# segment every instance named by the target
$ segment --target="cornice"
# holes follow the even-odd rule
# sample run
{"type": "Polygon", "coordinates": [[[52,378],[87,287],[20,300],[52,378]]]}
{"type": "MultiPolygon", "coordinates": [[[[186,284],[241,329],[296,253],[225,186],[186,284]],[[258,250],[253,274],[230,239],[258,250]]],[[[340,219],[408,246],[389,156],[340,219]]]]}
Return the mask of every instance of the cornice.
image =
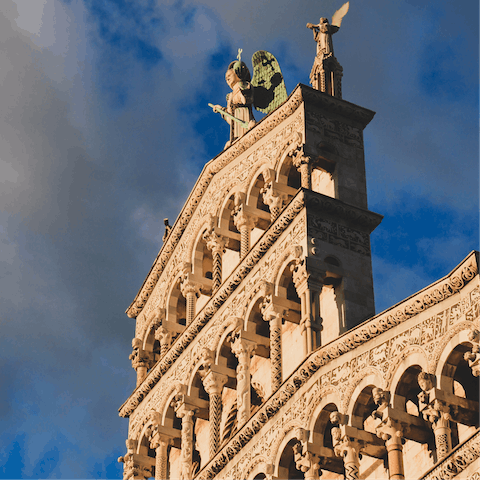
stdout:
{"type": "Polygon", "coordinates": [[[374,212],[357,207],[346,203],[340,200],[315,192],[309,190],[305,190],[305,202],[307,207],[329,215],[335,218],[341,218],[359,226],[366,230],[370,233],[382,222],[383,216],[374,212]]]}
{"type": "Polygon", "coordinates": [[[328,364],[337,358],[373,339],[385,332],[433,306],[458,292],[478,274],[478,252],[473,252],[449,274],[423,290],[342,335],[342,336],[310,354],[298,368],[247,422],[222,448],[198,474],[195,478],[202,480],[210,479],[219,474],[231,459],[240,452],[253,437],[290,399],[312,376],[318,369],[328,364]]]}
{"type": "Polygon", "coordinates": [[[336,114],[355,121],[364,129],[373,118],[375,114],[375,112],[338,98],[305,85],[298,84],[302,91],[302,98],[306,104],[316,106],[324,111],[336,114]]]}

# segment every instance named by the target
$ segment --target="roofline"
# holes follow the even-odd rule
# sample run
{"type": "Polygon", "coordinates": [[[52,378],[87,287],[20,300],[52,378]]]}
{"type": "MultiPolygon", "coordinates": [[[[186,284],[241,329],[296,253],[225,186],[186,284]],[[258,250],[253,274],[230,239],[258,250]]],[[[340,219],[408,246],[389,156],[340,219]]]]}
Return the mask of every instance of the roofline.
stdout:
{"type": "Polygon", "coordinates": [[[204,167],[176,220],[168,237],[156,257],[147,275],[134,299],[125,312],[131,318],[135,318],[141,313],[158,281],[160,276],[196,209],[199,204],[199,200],[204,194],[214,175],[245,151],[247,150],[287,118],[296,112],[299,106],[307,100],[309,104],[314,105],[327,111],[332,110],[358,123],[364,128],[373,118],[375,112],[319,91],[303,84],[298,84],[284,103],[257,123],[253,128],[207,163],[204,167]]]}

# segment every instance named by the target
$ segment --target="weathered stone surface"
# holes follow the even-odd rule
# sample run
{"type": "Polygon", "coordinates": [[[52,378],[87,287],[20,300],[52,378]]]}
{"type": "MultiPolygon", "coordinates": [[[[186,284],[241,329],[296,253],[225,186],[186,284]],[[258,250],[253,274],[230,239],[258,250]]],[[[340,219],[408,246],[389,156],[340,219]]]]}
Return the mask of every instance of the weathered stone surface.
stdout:
{"type": "Polygon", "coordinates": [[[206,165],[178,219],[165,236],[165,242],[138,295],[126,313],[137,320],[131,357],[139,383],[120,409],[120,416],[129,417],[127,452],[123,458],[125,478],[252,479],[261,474],[268,478],[362,478],[461,478],[474,477],[480,454],[478,440],[478,379],[480,315],[480,281],[478,271],[478,253],[474,252],[443,278],[382,313],[375,316],[370,244],[370,235],[383,218],[367,209],[363,143],[363,131],[374,113],[335,97],[299,84],[287,101],[206,165]]]}

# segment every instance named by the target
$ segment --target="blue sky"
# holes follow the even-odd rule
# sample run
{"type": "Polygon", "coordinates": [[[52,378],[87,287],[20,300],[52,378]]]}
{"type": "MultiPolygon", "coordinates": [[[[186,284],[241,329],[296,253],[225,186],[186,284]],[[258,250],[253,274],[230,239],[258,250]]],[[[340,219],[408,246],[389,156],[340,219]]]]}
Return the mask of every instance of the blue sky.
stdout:
{"type": "MultiPolygon", "coordinates": [[[[221,150],[228,137],[228,126],[206,106],[208,102],[223,103],[228,90],[223,73],[240,46],[246,60],[257,50],[270,50],[281,64],[289,94],[298,83],[307,83],[315,52],[312,34],[304,25],[333,14],[343,1],[245,1],[191,0],[1,0],[0,5],[0,81],[0,260],[2,265],[0,359],[0,478],[122,478],[117,458],[125,452],[127,421],[116,412],[133,388],[135,375],[128,360],[135,323],[123,314],[140,287],[161,245],[165,216],[173,223],[204,164],[221,150]]],[[[365,133],[366,163],[370,209],[386,216],[372,236],[373,263],[377,313],[450,272],[478,243],[478,5],[471,1],[369,1],[353,2],[334,41],[336,55],[344,69],[343,98],[378,112],[365,133]]]]}

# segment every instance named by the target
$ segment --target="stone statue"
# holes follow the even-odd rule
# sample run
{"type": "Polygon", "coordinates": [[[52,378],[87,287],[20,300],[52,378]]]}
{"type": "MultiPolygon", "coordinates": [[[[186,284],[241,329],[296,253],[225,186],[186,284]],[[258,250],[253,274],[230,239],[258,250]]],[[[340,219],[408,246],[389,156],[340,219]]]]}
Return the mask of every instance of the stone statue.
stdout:
{"type": "Polygon", "coordinates": [[[165,217],[164,222],[165,228],[165,232],[163,236],[162,237],[162,241],[165,243],[171,231],[172,227],[172,226],[169,225],[169,219],[165,217]]]}
{"type": "Polygon", "coordinates": [[[225,76],[226,83],[233,91],[227,95],[227,104],[226,108],[216,105],[209,104],[213,111],[221,114],[222,118],[230,124],[230,138],[225,147],[226,148],[252,128],[256,123],[253,115],[252,106],[264,113],[268,113],[285,101],[287,97],[284,81],[277,61],[271,53],[264,51],[258,51],[251,57],[254,69],[254,76],[252,81],[248,67],[241,59],[242,49],[239,49],[237,60],[230,63],[225,76]]]}
{"type": "Polygon", "coordinates": [[[239,49],[237,60],[230,63],[225,76],[226,83],[232,89],[231,93],[227,94],[227,105],[225,109],[218,105],[212,106],[213,110],[221,114],[224,119],[230,124],[230,140],[227,142],[226,147],[230,145],[234,140],[240,137],[256,123],[252,112],[253,98],[253,89],[250,72],[247,66],[241,59],[241,49],[239,49]]]}
{"type": "Polygon", "coordinates": [[[333,46],[332,35],[337,32],[338,32],[339,28],[338,26],[330,24],[327,18],[323,17],[320,20],[319,24],[315,25],[311,23],[307,23],[307,28],[313,30],[314,38],[317,44],[317,56],[333,54],[333,46]]]}
{"type": "Polygon", "coordinates": [[[331,95],[341,98],[341,79],[343,70],[334,55],[332,36],[340,29],[341,21],[348,11],[350,2],[346,2],[340,9],[336,11],[332,18],[332,24],[330,24],[327,18],[321,17],[318,24],[307,23],[306,27],[313,31],[314,39],[317,44],[316,56],[310,76],[311,83],[314,88],[331,95]]]}

